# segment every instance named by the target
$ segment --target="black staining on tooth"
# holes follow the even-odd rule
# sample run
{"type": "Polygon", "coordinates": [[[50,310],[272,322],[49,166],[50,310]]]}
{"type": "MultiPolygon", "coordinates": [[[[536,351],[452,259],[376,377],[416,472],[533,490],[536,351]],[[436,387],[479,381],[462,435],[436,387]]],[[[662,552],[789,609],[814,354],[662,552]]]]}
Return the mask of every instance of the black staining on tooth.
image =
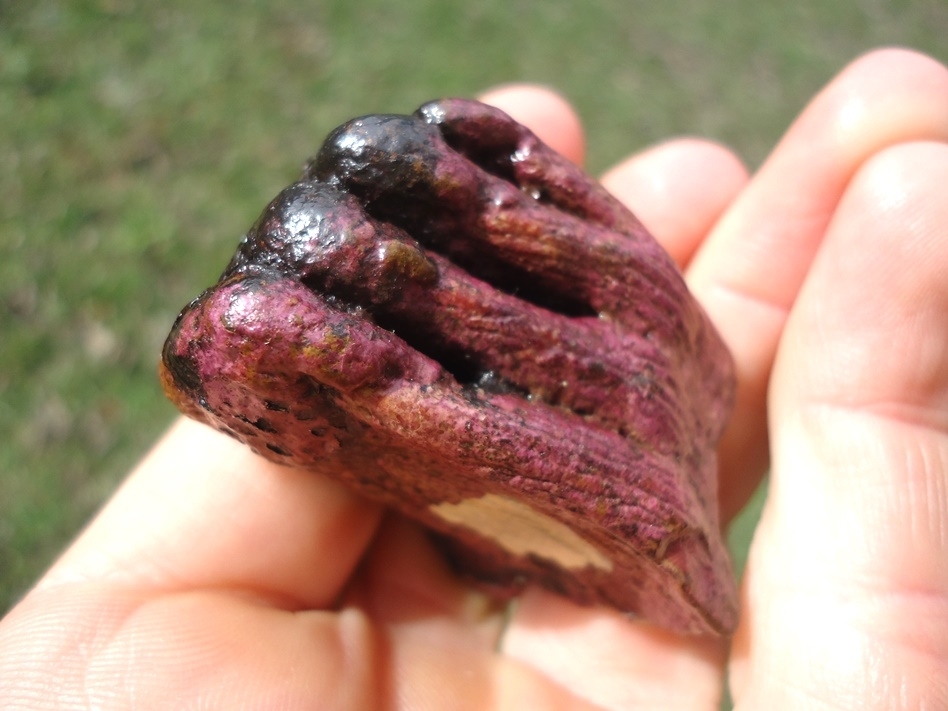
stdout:
{"type": "Polygon", "coordinates": [[[251,424],[260,431],[266,433],[277,433],[278,431],[273,425],[270,421],[264,418],[258,418],[249,424],[251,424]]]}
{"type": "Polygon", "coordinates": [[[268,442],[265,446],[270,451],[276,454],[281,457],[288,457],[292,456],[290,452],[283,448],[277,445],[268,442]]]}

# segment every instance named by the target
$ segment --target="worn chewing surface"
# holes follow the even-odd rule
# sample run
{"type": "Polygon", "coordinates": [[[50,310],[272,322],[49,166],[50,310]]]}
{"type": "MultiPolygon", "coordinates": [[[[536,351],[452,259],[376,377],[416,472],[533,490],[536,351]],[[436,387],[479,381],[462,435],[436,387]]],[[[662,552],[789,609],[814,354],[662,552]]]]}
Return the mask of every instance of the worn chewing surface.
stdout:
{"type": "Polygon", "coordinates": [[[268,458],[330,475],[428,525],[458,571],[501,594],[514,594],[528,584],[540,584],[581,603],[611,605],[680,632],[728,634],[736,622],[735,584],[717,521],[715,448],[732,406],[734,383],[730,356],[667,254],[627,210],[586,175],[503,113],[474,101],[454,99],[428,103],[411,116],[382,115],[358,118],[333,131],[300,180],[276,197],[246,236],[220,281],[183,309],[163,349],[162,381],[170,397],[184,412],[240,439],[268,458]]]}

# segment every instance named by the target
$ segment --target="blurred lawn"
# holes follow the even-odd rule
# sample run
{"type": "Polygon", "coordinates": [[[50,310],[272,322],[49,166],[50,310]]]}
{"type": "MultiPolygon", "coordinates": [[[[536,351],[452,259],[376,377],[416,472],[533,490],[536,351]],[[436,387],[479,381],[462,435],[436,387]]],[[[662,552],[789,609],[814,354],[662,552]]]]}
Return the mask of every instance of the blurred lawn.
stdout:
{"type": "MultiPolygon", "coordinates": [[[[0,0],[0,614],[12,603],[116,486],[123,474],[175,414],[159,392],[154,372],[161,341],[179,307],[217,276],[244,230],[335,125],[358,113],[410,110],[427,99],[445,95],[471,95],[495,83],[524,79],[554,85],[574,102],[588,126],[590,167],[597,172],[627,153],[671,134],[695,133],[728,142],[756,165],[805,100],[853,57],[876,44],[907,44],[945,58],[948,6],[941,0],[877,0],[861,3],[808,0],[775,4],[746,0],[664,2],[481,0],[477,4],[416,0],[236,1],[0,0]]],[[[733,536],[741,557],[755,519],[751,511],[733,536]]]]}

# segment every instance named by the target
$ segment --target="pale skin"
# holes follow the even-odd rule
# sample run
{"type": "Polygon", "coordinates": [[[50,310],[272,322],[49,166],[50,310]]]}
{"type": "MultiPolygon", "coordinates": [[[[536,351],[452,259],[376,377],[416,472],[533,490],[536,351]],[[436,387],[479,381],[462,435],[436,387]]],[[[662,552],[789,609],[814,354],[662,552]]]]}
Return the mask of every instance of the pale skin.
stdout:
{"type": "MultiPolygon", "coordinates": [[[[682,266],[691,287],[734,352],[740,380],[738,408],[720,449],[722,516],[732,517],[769,467],[771,487],[743,583],[741,624],[733,640],[681,638],[611,612],[580,608],[546,593],[530,591],[505,616],[501,607],[455,580],[418,529],[324,479],[266,463],[240,445],[195,423],[179,421],[142,462],[98,517],[0,625],[0,706],[5,709],[504,709],[715,709],[726,682],[739,709],[932,709],[948,707],[948,276],[948,70],[929,58],[903,50],[882,50],[855,60],[812,100],[753,177],[729,150],[699,139],[674,139],[634,156],[604,176],[604,183],[636,212],[682,266]]],[[[562,99],[539,87],[507,86],[484,95],[576,162],[583,159],[583,138],[577,117],[562,99]]]]}

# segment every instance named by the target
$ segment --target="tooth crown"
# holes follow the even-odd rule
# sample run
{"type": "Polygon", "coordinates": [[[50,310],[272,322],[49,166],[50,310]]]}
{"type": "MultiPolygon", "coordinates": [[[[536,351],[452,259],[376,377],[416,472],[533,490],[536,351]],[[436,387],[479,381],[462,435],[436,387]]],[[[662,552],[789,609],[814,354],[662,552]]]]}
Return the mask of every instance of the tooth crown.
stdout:
{"type": "Polygon", "coordinates": [[[165,391],[184,412],[236,437],[271,459],[323,472],[425,523],[460,572],[503,595],[535,582],[585,604],[606,604],[681,632],[727,634],[736,622],[736,589],[717,520],[715,448],[732,407],[734,380],[731,357],[669,257],[632,214],[587,176],[502,112],[473,101],[453,99],[428,103],[411,116],[366,116],[334,130],[302,176],[271,203],[244,239],[218,283],[183,309],[165,345],[161,373],[165,391]]]}

